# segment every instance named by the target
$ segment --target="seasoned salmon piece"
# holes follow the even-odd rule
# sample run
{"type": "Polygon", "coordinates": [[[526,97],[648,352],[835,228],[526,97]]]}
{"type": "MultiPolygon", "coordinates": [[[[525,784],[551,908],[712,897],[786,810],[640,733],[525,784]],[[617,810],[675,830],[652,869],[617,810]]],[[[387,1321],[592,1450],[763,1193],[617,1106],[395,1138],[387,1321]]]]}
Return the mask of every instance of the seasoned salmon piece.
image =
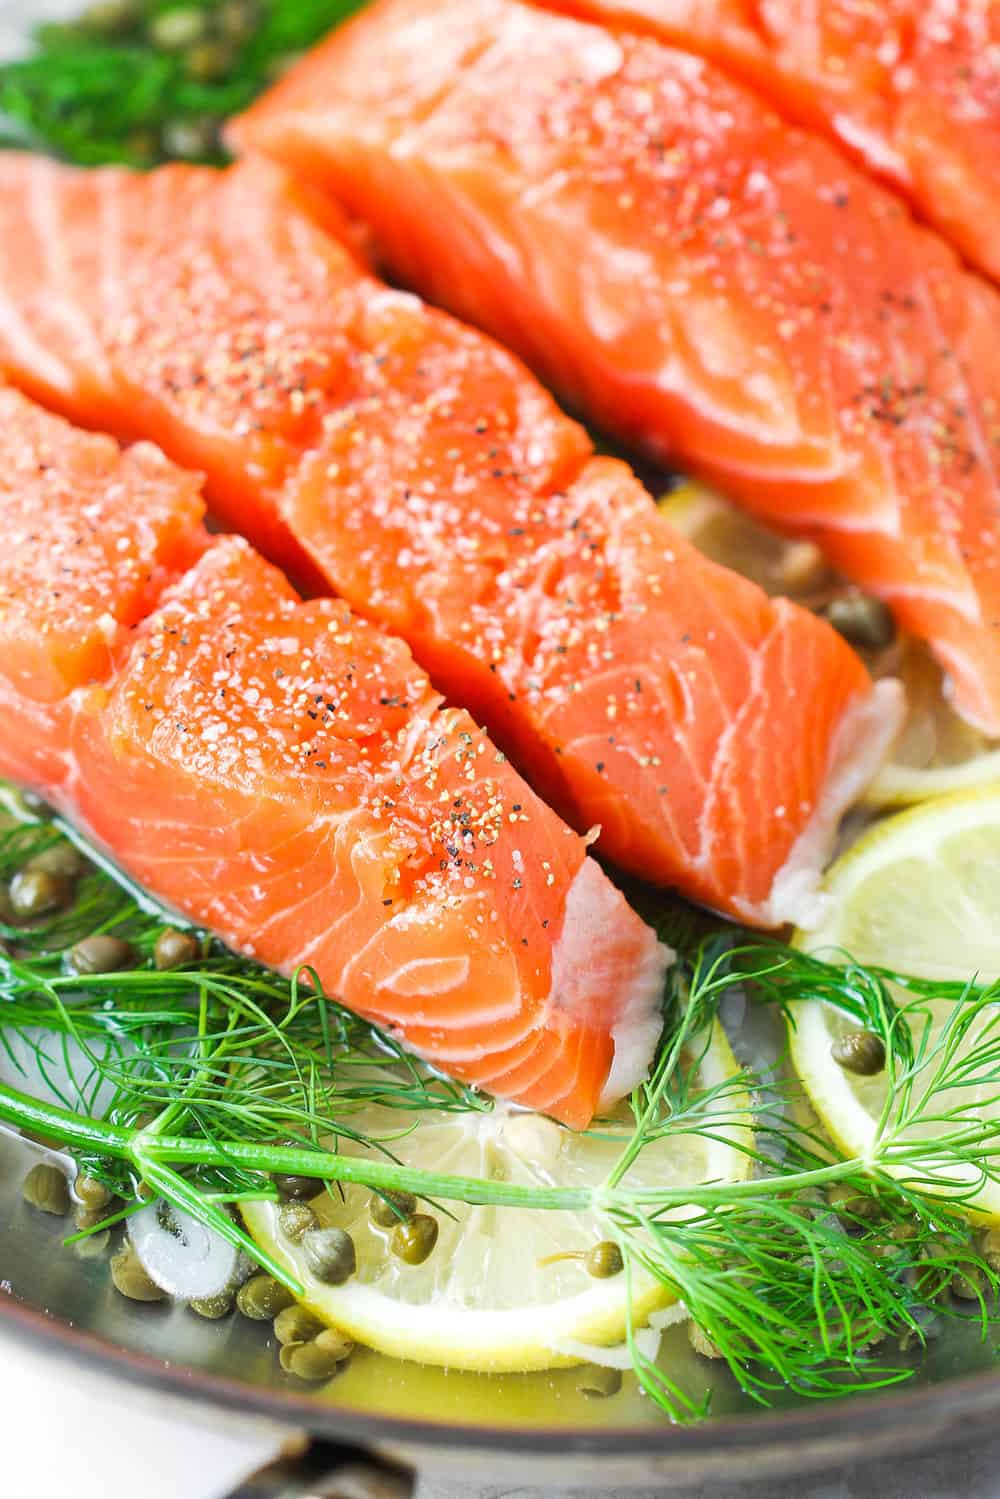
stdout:
{"type": "Polygon", "coordinates": [[[111,438],[80,433],[48,415],[14,389],[0,389],[0,511],[0,776],[55,788],[69,775],[70,704],[75,690],[108,679],[130,636],[164,588],[196,559],[206,543],[199,480],[173,467],[151,444],[138,444],[123,455],[111,438]]]}
{"type": "Polygon", "coordinates": [[[244,952],[286,973],[309,964],[328,992],[458,1078],[580,1127],[645,1076],[660,1029],[663,985],[669,954],[586,852],[586,843],[539,800],[466,712],[445,707],[406,647],[328,598],[307,602],[241,538],[207,538],[196,481],[146,444],[121,453],[111,440],[83,434],[8,392],[0,394],[0,509],[6,545],[0,551],[0,767],[52,800],[151,894],[244,952]]]}
{"type": "Polygon", "coordinates": [[[1000,293],[962,267],[944,240],[915,224],[903,204],[817,136],[791,129],[760,97],[705,60],[644,36],[615,32],[512,0],[380,0],[315,51],[233,128],[234,141],[269,153],[326,187],[369,226],[384,262],[409,285],[509,342],[572,404],[608,430],[714,482],[766,522],[819,543],[841,571],[889,603],[903,628],[928,642],[948,675],[956,709],[987,734],[1000,735],[1000,293]]]}
{"type": "Polygon", "coordinates": [[[0,368],[77,420],[156,440],[174,457],[205,469],[208,499],[222,519],[274,557],[303,559],[314,584],[405,639],[438,688],[478,717],[561,813],[624,867],[746,921],[767,927],[817,916],[816,887],[839,818],[875,770],[900,720],[895,685],[873,686],[859,659],[825,623],[706,561],[678,537],[625,465],[594,459],[589,440],[518,361],[482,334],[377,281],[315,215],[306,190],[290,191],[282,170],[257,160],[226,173],[179,167],[145,177],[118,171],[80,173],[29,157],[0,158],[0,368]],[[44,217],[62,225],[64,262],[54,268],[30,234],[44,217]],[[94,243],[109,264],[129,266],[128,277],[99,277],[94,243]],[[61,271],[61,299],[43,289],[61,271]]]}
{"type": "Polygon", "coordinates": [[[917,214],[949,238],[972,265],[1000,279],[1000,7],[995,0],[812,0],[538,0],[545,8],[564,11],[610,25],[645,31],[679,47],[706,56],[760,91],[787,118],[829,135],[870,170],[907,194],[917,214]]]}

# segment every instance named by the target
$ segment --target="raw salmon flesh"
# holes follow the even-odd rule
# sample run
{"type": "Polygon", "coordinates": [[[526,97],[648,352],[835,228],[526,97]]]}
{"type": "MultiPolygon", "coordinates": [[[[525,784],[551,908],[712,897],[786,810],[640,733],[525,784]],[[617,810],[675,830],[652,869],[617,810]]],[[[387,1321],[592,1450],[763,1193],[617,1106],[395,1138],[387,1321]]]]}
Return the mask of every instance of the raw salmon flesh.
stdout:
{"type": "Polygon", "coordinates": [[[204,471],[214,515],[284,566],[405,639],[437,687],[487,725],[536,786],[580,832],[600,828],[600,848],[624,867],[760,926],[814,917],[817,883],[840,816],[876,769],[900,720],[896,684],[873,686],[858,658],[823,621],[705,560],[674,532],[624,463],[594,457],[589,442],[524,368],[489,339],[377,280],[360,265],[343,222],[276,167],[258,160],[225,172],[175,166],[147,176],[116,170],[78,172],[29,155],[0,158],[0,367],[30,395],[83,425],[158,443],[173,461],[204,471]]]}
{"type": "Polygon", "coordinates": [[[240,538],[207,536],[197,481],[145,443],[122,452],[110,438],[80,433],[11,390],[0,390],[0,772],[35,788],[84,828],[148,891],[241,951],[287,973],[308,963],[331,994],[455,1076],[579,1127],[644,1077],[660,1030],[664,975],[670,956],[586,852],[585,842],[540,801],[466,712],[446,707],[404,645],[327,598],[302,602],[282,575],[240,538]]]}
{"type": "Polygon", "coordinates": [[[995,0],[542,0],[544,6],[608,24],[646,31],[684,49],[709,57],[762,93],[786,118],[830,135],[857,160],[907,194],[917,214],[950,239],[971,264],[1000,279],[1000,7],[995,0]]]}
{"type": "MultiPolygon", "coordinates": [[[[270,153],[331,193],[370,228],[383,262],[404,282],[495,334],[524,356],[567,400],[612,433],[711,480],[767,522],[819,543],[838,570],[890,604],[904,629],[928,642],[948,675],[955,708],[986,734],[1000,735],[1000,293],[965,269],[945,240],[915,224],[902,200],[857,169],[828,141],[792,128],[758,95],[710,62],[646,36],[610,30],[513,0],[378,0],[303,61],[232,129],[234,143],[270,153]]],[[[994,216],[980,226],[995,245],[994,216]]]]}

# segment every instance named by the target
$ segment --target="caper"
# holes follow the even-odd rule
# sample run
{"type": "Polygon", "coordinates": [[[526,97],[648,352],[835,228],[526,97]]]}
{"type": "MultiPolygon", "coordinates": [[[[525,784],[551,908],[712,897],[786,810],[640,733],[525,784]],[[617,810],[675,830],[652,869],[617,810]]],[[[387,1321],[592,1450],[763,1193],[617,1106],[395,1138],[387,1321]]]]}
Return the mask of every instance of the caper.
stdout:
{"type": "Polygon", "coordinates": [[[262,1321],[272,1320],[282,1311],[293,1303],[294,1298],[289,1290],[270,1275],[261,1273],[253,1276],[239,1290],[236,1297],[236,1305],[241,1314],[251,1320],[262,1321]]]}
{"type": "Polygon", "coordinates": [[[70,951],[67,962],[70,969],[80,975],[99,975],[117,972],[127,967],[135,961],[135,949],[126,941],[107,932],[90,936],[77,943],[70,951]]]}
{"type": "Polygon", "coordinates": [[[198,939],[193,933],[172,928],[165,928],[158,937],[154,949],[154,962],[157,970],[165,971],[195,962],[201,955],[201,945],[198,939]]]}
{"type": "Polygon", "coordinates": [[[838,1037],[831,1046],[831,1057],[844,1070],[860,1076],[873,1076],[883,1072],[886,1062],[886,1050],[883,1040],[876,1033],[866,1030],[855,1030],[838,1037]]]}
{"type": "Polygon", "coordinates": [[[393,1254],[408,1264],[415,1266],[424,1263],[432,1252],[437,1242],[439,1230],[437,1220],[430,1215],[418,1213],[405,1222],[397,1224],[392,1233],[390,1243],[393,1254]]]}
{"type": "Polygon", "coordinates": [[[73,892],[72,882],[45,870],[26,868],[17,873],[10,882],[9,892],[12,909],[15,916],[23,920],[31,920],[64,908],[71,900],[73,892]]]}
{"type": "Polygon", "coordinates": [[[610,1278],[620,1273],[624,1265],[623,1257],[618,1244],[613,1241],[601,1241],[586,1252],[584,1262],[587,1273],[596,1278],[610,1278]]]}
{"type": "Polygon", "coordinates": [[[399,1191],[387,1191],[381,1194],[373,1194],[369,1203],[369,1215],[373,1223],[382,1228],[393,1228],[401,1222],[410,1218],[416,1213],[417,1199],[412,1193],[399,1191]]]}
{"type": "Polygon", "coordinates": [[[161,142],[158,132],[148,127],[141,127],[132,131],[127,135],[125,143],[129,157],[135,164],[151,164],[159,160],[161,155],[161,142]]]}
{"type": "Polygon", "coordinates": [[[76,1204],[73,1209],[73,1219],[76,1229],[80,1231],[88,1231],[96,1228],[108,1218],[109,1213],[107,1208],[92,1210],[81,1204],[76,1204]]]}
{"type": "Polygon", "coordinates": [[[338,1367],[350,1355],[353,1345],[340,1334],[328,1329],[311,1341],[298,1344],[288,1344],[281,1350],[280,1361],[284,1369],[302,1379],[315,1382],[329,1379],[335,1374],[338,1367]]]}
{"type": "Polygon", "coordinates": [[[868,1220],[876,1218],[879,1212],[878,1204],[874,1199],[843,1183],[836,1183],[828,1189],[826,1195],[829,1206],[839,1215],[860,1220],[868,1220]]]}
{"type": "Polygon", "coordinates": [[[224,42],[213,40],[206,40],[196,44],[186,51],[184,58],[185,73],[194,81],[208,83],[220,80],[228,74],[233,66],[234,56],[230,49],[224,42]]]}
{"type": "Polygon", "coordinates": [[[313,1178],[293,1175],[278,1174],[273,1177],[273,1184],[281,1196],[287,1200],[305,1200],[316,1195],[322,1184],[313,1178]]]}
{"type": "Polygon", "coordinates": [[[105,1230],[90,1234],[79,1240],[72,1246],[75,1254],[81,1259],[90,1260],[102,1257],[109,1245],[111,1237],[109,1230],[105,1230]]]}
{"type": "Polygon", "coordinates": [[[357,1263],[354,1241],[348,1233],[339,1227],[311,1229],[302,1235],[301,1243],[307,1268],[319,1280],[328,1284],[342,1284],[356,1271],[357,1263]]]}
{"type": "Polygon", "coordinates": [[[80,1173],[74,1183],[74,1191],[77,1198],[84,1208],[93,1211],[106,1210],[112,1199],[113,1194],[103,1182],[84,1173],[80,1173]]]}
{"type": "Polygon", "coordinates": [[[992,1229],[984,1233],[979,1242],[979,1251],[988,1266],[995,1272],[1000,1273],[1000,1231],[992,1229]]]}
{"type": "Polygon", "coordinates": [[[189,119],[177,119],[164,125],[161,138],[162,148],[167,156],[190,160],[198,160],[215,155],[219,148],[219,133],[218,122],[210,117],[189,119]]]}
{"type": "Polygon", "coordinates": [[[20,819],[45,822],[51,820],[54,815],[52,807],[34,792],[27,790],[17,790],[8,794],[5,799],[20,819]]]}
{"type": "Polygon", "coordinates": [[[126,1247],[113,1256],[110,1262],[111,1279],[118,1292],[128,1299],[143,1302],[157,1302],[166,1299],[166,1292],[152,1280],[131,1247],[126,1247]]]}
{"type": "Polygon", "coordinates": [[[598,1365],[588,1365],[578,1374],[577,1387],[580,1392],[591,1397],[606,1398],[616,1395],[621,1390],[623,1381],[621,1370],[598,1365]]]}
{"type": "Polygon", "coordinates": [[[68,1183],[62,1170],[50,1164],[38,1163],[28,1172],[22,1185],[22,1196],[26,1202],[44,1212],[57,1216],[66,1216],[70,1207],[70,1197],[68,1183]]]}
{"type": "Polygon", "coordinates": [[[299,1243],[305,1233],[319,1227],[319,1220],[315,1212],[308,1203],[300,1199],[293,1199],[282,1204],[278,1211],[278,1223],[283,1236],[293,1243],[299,1243]]]}
{"type": "Polygon", "coordinates": [[[279,1342],[283,1345],[291,1343],[305,1343],[317,1337],[324,1329],[324,1324],[305,1308],[296,1303],[282,1310],[274,1320],[274,1332],[279,1342]]]}
{"type": "Polygon", "coordinates": [[[720,1359],[724,1356],[717,1346],[707,1335],[698,1324],[693,1321],[689,1321],[687,1327],[688,1341],[693,1351],[701,1357],[714,1360],[720,1359]]]}
{"type": "Polygon", "coordinates": [[[881,650],[892,644],[895,638],[895,625],[891,612],[883,602],[868,595],[849,593],[832,600],[822,612],[828,623],[852,645],[860,649],[881,650]]]}
{"type": "Polygon", "coordinates": [[[188,1303],[191,1310],[201,1317],[208,1320],[218,1320],[228,1315],[233,1309],[236,1300],[231,1292],[223,1292],[213,1296],[202,1298],[196,1298],[188,1303]]]}
{"type": "Polygon", "coordinates": [[[153,17],[149,26],[149,38],[154,46],[164,51],[181,51],[201,41],[208,33],[208,18],[204,12],[192,6],[169,9],[153,17]]]}
{"type": "Polygon", "coordinates": [[[949,1288],[953,1296],[962,1300],[979,1300],[987,1294],[989,1287],[988,1279],[979,1268],[971,1263],[963,1266],[952,1275],[949,1282],[949,1288]]]}
{"type": "Polygon", "coordinates": [[[259,8],[246,0],[224,0],[218,7],[215,17],[215,24],[219,33],[231,42],[242,43],[251,37],[259,22],[259,8]]]}
{"type": "Polygon", "coordinates": [[[29,870],[40,870],[69,881],[78,880],[86,868],[86,861],[76,848],[67,840],[61,840],[31,858],[24,867],[29,870]]]}
{"type": "Polygon", "coordinates": [[[135,26],[142,16],[142,7],[138,0],[100,0],[87,6],[80,19],[82,25],[90,34],[112,37],[128,32],[135,26]]]}

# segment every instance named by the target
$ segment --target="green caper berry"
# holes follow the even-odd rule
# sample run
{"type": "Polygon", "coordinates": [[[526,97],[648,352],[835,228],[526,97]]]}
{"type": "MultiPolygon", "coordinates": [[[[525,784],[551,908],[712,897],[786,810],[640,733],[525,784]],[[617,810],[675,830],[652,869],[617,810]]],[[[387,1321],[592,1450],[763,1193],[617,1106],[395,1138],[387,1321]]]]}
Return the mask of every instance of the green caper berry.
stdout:
{"type": "Polygon", "coordinates": [[[109,1212],[106,1207],[92,1210],[81,1204],[76,1204],[73,1209],[73,1221],[78,1231],[88,1231],[96,1228],[108,1218],[109,1212]]]}
{"type": "Polygon", "coordinates": [[[839,1215],[861,1220],[870,1220],[876,1218],[879,1212],[878,1204],[874,1199],[845,1184],[837,1183],[829,1188],[826,1195],[829,1206],[839,1215]]]}
{"type": "Polygon", "coordinates": [[[186,52],[184,58],[185,71],[191,79],[197,82],[214,82],[226,77],[233,67],[234,55],[230,48],[220,41],[206,40],[195,45],[186,52]]]}
{"type": "Polygon", "coordinates": [[[334,1227],[309,1230],[302,1235],[301,1243],[307,1268],[315,1278],[327,1284],[342,1284],[353,1275],[357,1267],[356,1251],[353,1239],[346,1231],[334,1227]]]}
{"type": "Polygon", "coordinates": [[[154,947],[154,964],[158,971],[166,971],[195,962],[201,955],[201,943],[193,933],[166,927],[159,935],[154,947]]]}
{"type": "Polygon", "coordinates": [[[437,1220],[428,1214],[416,1213],[406,1222],[398,1223],[392,1233],[390,1244],[393,1254],[409,1265],[416,1266],[425,1262],[433,1251],[437,1242],[439,1230],[437,1220]]]}
{"type": "Polygon", "coordinates": [[[916,1223],[904,1221],[893,1225],[889,1232],[889,1238],[897,1243],[904,1243],[918,1237],[920,1231],[916,1223]]]}
{"type": "Polygon", "coordinates": [[[208,18],[204,12],[193,7],[180,7],[162,12],[151,19],[149,27],[149,39],[156,48],[165,51],[182,51],[203,39],[208,34],[208,18]]]}
{"type": "Polygon", "coordinates": [[[723,1355],[713,1340],[709,1338],[699,1325],[693,1321],[689,1321],[687,1325],[688,1342],[693,1351],[701,1357],[713,1360],[721,1359],[723,1355]]]}
{"type": "Polygon", "coordinates": [[[225,0],[218,8],[215,18],[215,24],[219,34],[231,42],[242,43],[251,37],[259,22],[259,10],[257,6],[244,0],[225,0]]]}
{"type": "Polygon", "coordinates": [[[219,130],[217,121],[211,118],[201,119],[180,119],[169,122],[163,127],[161,139],[163,150],[167,156],[190,160],[198,160],[213,156],[219,149],[219,130]]]}
{"type": "Polygon", "coordinates": [[[860,649],[881,650],[892,644],[896,634],[893,616],[885,604],[873,597],[861,594],[846,594],[831,601],[822,612],[830,625],[852,645],[860,649]]]}
{"type": "Polygon", "coordinates": [[[81,17],[80,23],[90,34],[113,37],[129,32],[142,17],[142,8],[137,0],[100,0],[88,6],[81,17]]]}
{"type": "Polygon", "coordinates": [[[587,1251],[584,1257],[584,1264],[588,1274],[596,1278],[610,1278],[617,1275],[623,1270],[624,1262],[620,1247],[613,1241],[602,1241],[587,1251]]]}
{"type": "Polygon", "coordinates": [[[111,1202],[113,1195],[109,1188],[102,1182],[82,1172],[77,1177],[74,1183],[74,1191],[79,1202],[87,1209],[91,1211],[106,1210],[111,1202]]]}
{"type": "Polygon", "coordinates": [[[72,1246],[75,1254],[81,1259],[90,1260],[102,1257],[109,1245],[111,1237],[109,1230],[104,1230],[99,1232],[90,1234],[79,1240],[72,1246]]]}
{"type": "Polygon", "coordinates": [[[305,1343],[317,1337],[324,1329],[324,1324],[304,1308],[296,1303],[281,1311],[274,1320],[274,1333],[281,1345],[292,1343],[305,1343]]]}
{"type": "Polygon", "coordinates": [[[28,1172],[22,1185],[22,1195],[26,1202],[42,1211],[55,1216],[65,1216],[70,1210],[70,1197],[68,1183],[62,1170],[52,1165],[39,1163],[28,1172]]]}
{"type": "Polygon", "coordinates": [[[586,1366],[578,1376],[577,1387],[581,1393],[593,1398],[609,1398],[620,1392],[623,1381],[621,1370],[598,1365],[586,1366]]]}
{"type": "Polygon", "coordinates": [[[304,1200],[315,1196],[322,1185],[314,1179],[304,1176],[286,1175],[280,1174],[273,1177],[274,1186],[281,1196],[287,1200],[304,1200]]]}
{"type": "Polygon", "coordinates": [[[304,1380],[316,1382],[331,1378],[352,1351],[352,1344],[338,1333],[329,1330],[322,1333],[312,1341],[287,1345],[281,1352],[287,1356],[281,1358],[282,1365],[287,1371],[304,1380]]]}
{"type": "Polygon", "coordinates": [[[373,1194],[369,1203],[369,1216],[374,1224],[382,1228],[394,1228],[402,1221],[409,1219],[416,1213],[418,1199],[412,1194],[407,1192],[387,1191],[382,1194],[373,1194]]]}
{"type": "Polygon", "coordinates": [[[315,1212],[308,1203],[300,1199],[293,1199],[282,1204],[278,1211],[278,1225],[284,1237],[293,1243],[299,1243],[305,1233],[319,1227],[319,1220],[315,1212]]]}
{"type": "Polygon", "coordinates": [[[53,913],[69,904],[73,894],[72,882],[44,870],[27,868],[18,872],[10,882],[9,893],[13,914],[21,920],[29,920],[53,913]]]}
{"type": "Polygon", "coordinates": [[[218,1320],[230,1314],[235,1306],[235,1298],[231,1292],[223,1292],[213,1296],[202,1298],[196,1298],[188,1303],[191,1310],[199,1316],[207,1320],[218,1320]]]}
{"type": "Polygon", "coordinates": [[[110,1270],[112,1282],[119,1293],[128,1299],[141,1302],[158,1302],[166,1299],[166,1292],[152,1280],[131,1247],[126,1247],[113,1256],[110,1262],[110,1270]]]}
{"type": "Polygon", "coordinates": [[[979,1243],[979,1253],[993,1272],[1000,1272],[1000,1231],[992,1229],[985,1232],[981,1237],[979,1243]]]}
{"type": "Polygon", "coordinates": [[[962,1300],[978,1300],[984,1297],[989,1289],[989,1282],[983,1272],[975,1265],[969,1264],[962,1267],[953,1274],[949,1282],[949,1288],[953,1296],[962,1300]]]}
{"type": "Polygon", "coordinates": [[[883,1040],[873,1032],[865,1030],[856,1030],[838,1037],[831,1046],[831,1057],[844,1070],[860,1076],[875,1076],[884,1070],[886,1062],[886,1050],[883,1040]]]}
{"type": "Polygon", "coordinates": [[[40,870],[68,881],[74,881],[80,878],[86,868],[86,861],[76,848],[67,840],[62,840],[32,857],[24,867],[29,870],[40,870]]]}
{"type": "Polygon", "coordinates": [[[67,962],[70,969],[77,974],[93,976],[118,972],[134,963],[136,955],[132,945],[118,937],[106,933],[92,935],[76,944],[70,951],[67,962]]]}
{"type": "Polygon", "coordinates": [[[294,1298],[289,1290],[270,1275],[261,1273],[253,1276],[239,1290],[236,1297],[236,1305],[241,1314],[251,1320],[262,1321],[272,1320],[287,1307],[293,1304],[294,1298]]]}
{"type": "Polygon", "coordinates": [[[159,160],[161,155],[161,144],[159,134],[151,128],[140,128],[129,133],[126,139],[126,147],[130,157],[135,163],[150,164],[159,160]]]}

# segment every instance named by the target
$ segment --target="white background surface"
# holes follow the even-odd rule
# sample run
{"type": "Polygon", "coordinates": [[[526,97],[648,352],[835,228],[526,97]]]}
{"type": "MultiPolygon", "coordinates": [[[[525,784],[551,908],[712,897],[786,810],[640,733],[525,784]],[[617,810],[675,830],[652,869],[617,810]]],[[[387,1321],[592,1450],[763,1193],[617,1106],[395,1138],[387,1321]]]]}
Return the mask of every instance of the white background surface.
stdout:
{"type": "MultiPolygon", "coordinates": [[[[241,1478],[271,1458],[280,1447],[280,1433],[249,1429],[238,1431],[210,1420],[195,1421],[173,1413],[123,1406],[84,1370],[67,1371],[19,1346],[0,1342],[0,1431],[3,1441],[0,1499],[224,1499],[241,1478]]],[[[847,1472],[783,1484],[741,1482],[738,1473],[724,1486],[669,1491],[679,1499],[1000,1499],[1000,1440],[971,1443],[934,1456],[855,1467],[847,1472]]],[[[22,42],[25,22],[74,13],[83,0],[0,0],[0,56],[9,55],[22,42]]],[[[420,1481],[420,1499],[541,1499],[523,1486],[435,1480],[430,1472],[420,1481]]]]}

